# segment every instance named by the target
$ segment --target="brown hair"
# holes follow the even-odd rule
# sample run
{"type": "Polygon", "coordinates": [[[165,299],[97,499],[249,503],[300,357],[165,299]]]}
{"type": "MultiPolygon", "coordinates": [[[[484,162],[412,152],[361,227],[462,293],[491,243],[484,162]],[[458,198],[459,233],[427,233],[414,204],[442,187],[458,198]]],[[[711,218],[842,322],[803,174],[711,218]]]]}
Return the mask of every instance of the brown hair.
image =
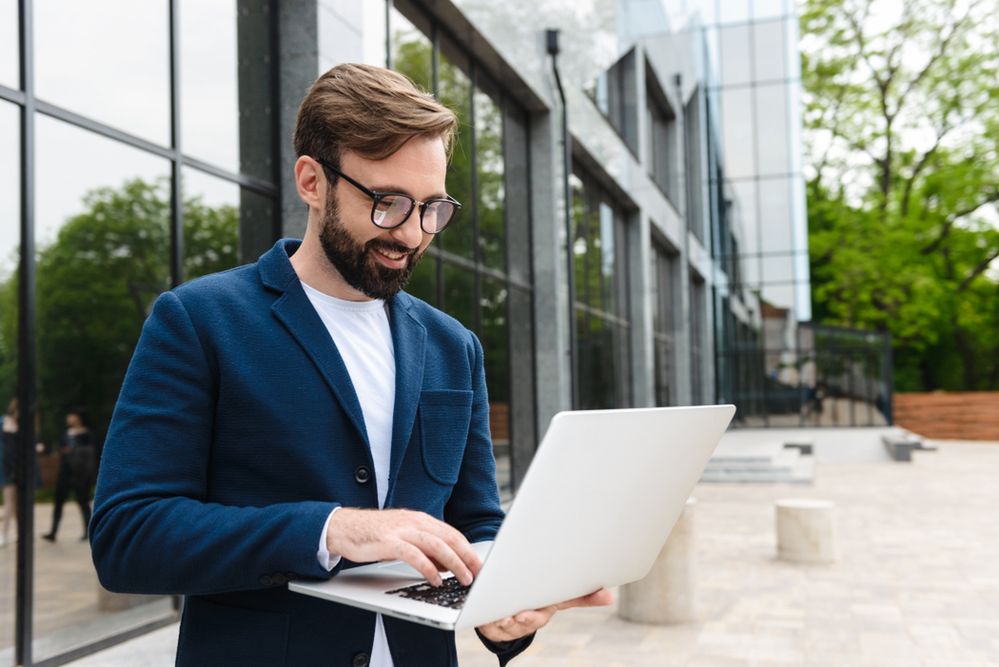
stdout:
{"type": "Polygon", "coordinates": [[[380,160],[391,156],[413,137],[441,137],[449,156],[458,121],[455,114],[429,94],[421,90],[407,77],[391,70],[364,64],[342,64],[334,67],[319,77],[310,89],[299,108],[293,140],[296,153],[328,161],[338,168],[343,150],[353,151],[368,159],[380,160]]]}

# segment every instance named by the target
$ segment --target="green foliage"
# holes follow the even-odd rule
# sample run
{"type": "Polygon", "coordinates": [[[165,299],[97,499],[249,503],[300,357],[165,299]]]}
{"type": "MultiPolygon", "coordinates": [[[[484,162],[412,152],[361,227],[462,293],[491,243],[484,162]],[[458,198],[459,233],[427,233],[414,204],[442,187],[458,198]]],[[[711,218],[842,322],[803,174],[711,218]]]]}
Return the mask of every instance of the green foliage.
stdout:
{"type": "MultiPolygon", "coordinates": [[[[83,197],[85,211],[65,221],[54,242],[38,251],[36,266],[38,378],[39,407],[43,439],[53,441],[64,428],[63,420],[66,410],[77,405],[87,408],[98,430],[103,430],[109,420],[123,377],[148,311],[158,294],[170,287],[170,209],[165,182],[155,183],[131,180],[118,189],[99,188],[83,197]]],[[[198,198],[190,198],[184,207],[185,276],[189,278],[236,265],[238,246],[238,215],[234,207],[207,208],[198,198]]],[[[13,374],[17,313],[16,277],[0,285],[0,383],[1,396],[12,395],[17,382],[13,374]]]]}
{"type": "Polygon", "coordinates": [[[814,318],[822,323],[891,332],[896,361],[895,384],[899,390],[999,388],[999,150],[999,16],[984,2],[949,0],[905,0],[901,4],[879,0],[808,0],[802,10],[802,72],[806,94],[805,119],[808,160],[808,203],[814,318]]]}

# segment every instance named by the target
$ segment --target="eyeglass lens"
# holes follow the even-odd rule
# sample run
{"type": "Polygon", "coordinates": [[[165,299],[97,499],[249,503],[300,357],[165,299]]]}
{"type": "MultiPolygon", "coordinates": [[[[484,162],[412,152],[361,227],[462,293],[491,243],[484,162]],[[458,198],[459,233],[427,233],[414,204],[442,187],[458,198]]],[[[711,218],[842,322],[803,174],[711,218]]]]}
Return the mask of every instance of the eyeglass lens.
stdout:
{"type": "MultiPolygon", "coordinates": [[[[406,197],[389,195],[380,197],[375,204],[372,217],[374,223],[379,226],[391,228],[402,224],[411,213],[415,202],[406,197]]],[[[422,217],[422,226],[428,233],[435,233],[445,227],[450,221],[454,214],[456,209],[453,204],[445,200],[434,200],[426,204],[422,217]]]]}

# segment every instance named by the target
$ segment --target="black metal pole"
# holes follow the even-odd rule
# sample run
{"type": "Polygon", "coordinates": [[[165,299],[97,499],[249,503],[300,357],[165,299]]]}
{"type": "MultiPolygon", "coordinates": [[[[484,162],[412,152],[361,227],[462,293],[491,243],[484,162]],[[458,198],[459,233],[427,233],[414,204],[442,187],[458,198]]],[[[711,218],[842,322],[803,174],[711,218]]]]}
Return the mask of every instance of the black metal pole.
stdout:
{"type": "Polygon", "coordinates": [[[18,277],[18,397],[19,403],[17,448],[20,454],[17,465],[17,511],[18,527],[15,623],[15,664],[32,665],[33,607],[33,569],[35,470],[35,444],[36,386],[35,314],[36,310],[34,221],[35,211],[35,112],[33,62],[33,24],[32,1],[19,0],[20,78],[21,88],[25,95],[25,103],[21,110],[20,128],[21,132],[20,161],[21,183],[21,247],[18,277]]]}
{"type": "Polygon", "coordinates": [[[558,66],[557,57],[560,51],[559,42],[559,30],[549,28],[546,32],[546,42],[547,52],[552,58],[552,68],[560,98],[563,159],[564,226],[565,230],[568,297],[568,349],[570,364],[571,404],[573,408],[579,407],[578,364],[578,347],[575,323],[575,286],[574,273],[570,177],[572,172],[572,158],[570,134],[568,124],[567,104],[558,66]]]}

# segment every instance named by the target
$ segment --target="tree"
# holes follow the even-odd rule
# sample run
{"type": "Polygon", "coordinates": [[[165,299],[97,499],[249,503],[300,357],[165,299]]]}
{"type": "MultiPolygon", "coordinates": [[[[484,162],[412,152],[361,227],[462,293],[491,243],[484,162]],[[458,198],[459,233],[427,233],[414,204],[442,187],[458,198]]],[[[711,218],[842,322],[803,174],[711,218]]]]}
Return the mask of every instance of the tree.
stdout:
{"type": "MultiPolygon", "coordinates": [[[[147,314],[157,295],[170,287],[170,209],[165,182],[151,183],[132,179],[119,188],[99,188],[84,196],[85,211],[67,220],[52,243],[38,251],[36,271],[39,411],[42,417],[42,435],[50,441],[62,431],[65,410],[78,405],[87,409],[99,431],[108,423],[123,377],[147,314]]],[[[237,263],[238,239],[238,216],[234,207],[209,208],[198,198],[189,198],[184,202],[185,278],[231,267],[237,263]]],[[[12,276],[0,286],[0,382],[9,394],[14,391],[13,369],[16,346],[16,276],[12,276]]]]}
{"type": "Polygon", "coordinates": [[[999,387],[999,109],[999,18],[993,3],[977,0],[807,0],[801,15],[809,225],[814,317],[819,322],[891,332],[895,353],[897,389],[979,389],[999,387]]]}

